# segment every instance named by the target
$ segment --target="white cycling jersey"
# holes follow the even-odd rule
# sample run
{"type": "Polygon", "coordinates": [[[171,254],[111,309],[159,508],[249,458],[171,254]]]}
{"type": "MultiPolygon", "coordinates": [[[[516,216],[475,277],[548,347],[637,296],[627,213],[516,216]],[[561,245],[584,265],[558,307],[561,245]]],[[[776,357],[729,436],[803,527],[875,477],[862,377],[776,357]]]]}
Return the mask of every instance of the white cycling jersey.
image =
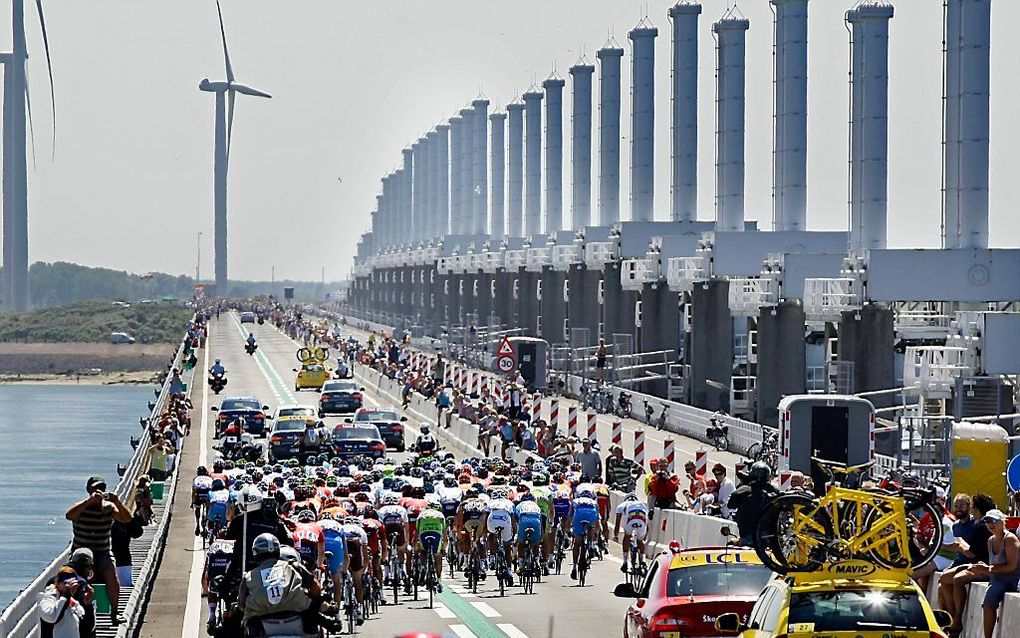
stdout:
{"type": "Polygon", "coordinates": [[[406,508],[398,505],[388,505],[378,509],[379,520],[385,525],[406,525],[408,521],[408,516],[406,508]]]}

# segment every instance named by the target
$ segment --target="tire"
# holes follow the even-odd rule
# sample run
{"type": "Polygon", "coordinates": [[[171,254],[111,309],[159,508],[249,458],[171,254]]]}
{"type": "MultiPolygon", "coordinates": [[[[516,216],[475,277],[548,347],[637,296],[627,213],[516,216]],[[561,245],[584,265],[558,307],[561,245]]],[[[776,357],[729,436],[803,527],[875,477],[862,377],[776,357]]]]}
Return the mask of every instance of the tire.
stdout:
{"type": "Polygon", "coordinates": [[[817,509],[817,499],[807,494],[793,492],[779,495],[770,501],[757,519],[753,540],[755,551],[764,564],[776,573],[785,574],[791,571],[812,571],[820,568],[827,556],[824,548],[833,538],[832,521],[825,509],[817,509]],[[789,528],[795,514],[804,510],[814,511],[811,517],[821,529],[815,534],[800,534],[791,538],[789,528]]]}
{"type": "Polygon", "coordinates": [[[745,453],[745,457],[753,462],[761,460],[759,457],[762,453],[762,449],[763,445],[761,442],[755,442],[750,445],[745,453]]]}
{"type": "MultiPolygon", "coordinates": [[[[913,569],[918,569],[933,560],[941,547],[943,536],[943,531],[941,523],[942,515],[932,503],[922,501],[917,497],[912,498],[909,493],[903,495],[908,537],[910,541],[907,557],[902,556],[902,552],[896,544],[890,544],[884,552],[881,548],[872,549],[868,554],[871,559],[884,567],[891,569],[903,568],[909,566],[913,569]],[[918,526],[926,511],[930,520],[938,522],[932,527],[931,538],[919,539],[918,526]],[[918,509],[924,510],[920,516],[911,513],[918,509]]],[[[887,513],[877,508],[868,513],[866,524],[867,529],[873,528],[878,518],[887,513]]]]}

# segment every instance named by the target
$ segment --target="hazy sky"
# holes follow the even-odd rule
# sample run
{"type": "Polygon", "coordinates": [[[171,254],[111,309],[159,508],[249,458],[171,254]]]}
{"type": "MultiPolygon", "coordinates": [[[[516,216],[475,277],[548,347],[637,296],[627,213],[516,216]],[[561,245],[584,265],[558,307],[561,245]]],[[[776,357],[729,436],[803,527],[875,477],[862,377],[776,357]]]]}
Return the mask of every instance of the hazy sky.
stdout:
{"type": "MultiPolygon", "coordinates": [[[[633,2],[625,0],[300,0],[224,0],[223,8],[236,79],[274,94],[271,101],[239,95],[234,125],[229,184],[230,270],[231,278],[266,279],[275,264],[277,277],[313,279],[343,277],[349,270],[355,243],[368,224],[381,176],[399,165],[401,149],[481,93],[500,106],[557,69],[562,77],[582,52],[591,59],[610,33],[627,49],[623,77],[625,96],[630,86],[628,32],[646,12],[660,31],[656,44],[656,219],[667,219],[669,203],[669,2],[633,2]]],[[[195,274],[196,232],[202,231],[202,277],[212,275],[212,172],[214,97],[197,89],[201,78],[223,79],[224,71],[214,1],[45,0],[57,92],[57,154],[52,162],[44,58],[33,2],[26,9],[38,166],[30,175],[30,260],[66,260],[138,271],[154,270],[195,274]]],[[[942,0],[898,0],[891,30],[889,241],[895,247],[939,245],[942,0]]],[[[847,119],[847,34],[842,19],[849,0],[811,0],[809,40],[809,227],[840,230],[846,227],[847,119]]],[[[991,239],[993,246],[1020,246],[1020,160],[1009,150],[1020,146],[1020,84],[1017,80],[1020,40],[1012,32],[1020,22],[1020,2],[997,0],[993,4],[992,64],[991,239]]],[[[767,0],[743,0],[738,6],[752,22],[747,41],[747,215],[771,226],[771,14],[767,0]]],[[[730,4],[723,0],[704,0],[700,28],[700,97],[699,218],[713,219],[714,51],[710,25],[730,4]]],[[[3,43],[10,50],[9,3],[4,3],[3,43]]],[[[627,200],[629,153],[624,145],[623,202],[627,200]]],[[[623,132],[629,136],[629,100],[625,99],[623,132]]],[[[569,179],[569,143],[565,143],[564,180],[569,179]]],[[[569,209],[569,182],[565,181],[565,210],[569,209]]],[[[565,139],[569,139],[569,113],[565,113],[565,139]]]]}

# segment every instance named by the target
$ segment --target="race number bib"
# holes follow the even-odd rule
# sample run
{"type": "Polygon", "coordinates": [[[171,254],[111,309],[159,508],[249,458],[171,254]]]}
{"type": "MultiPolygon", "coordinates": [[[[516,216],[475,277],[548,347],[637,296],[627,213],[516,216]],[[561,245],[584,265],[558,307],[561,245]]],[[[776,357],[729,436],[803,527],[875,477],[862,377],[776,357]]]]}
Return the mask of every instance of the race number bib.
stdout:
{"type": "Polygon", "coordinates": [[[286,563],[277,563],[271,568],[262,569],[260,573],[270,604],[275,605],[279,604],[283,598],[287,582],[285,570],[287,566],[286,563]]]}

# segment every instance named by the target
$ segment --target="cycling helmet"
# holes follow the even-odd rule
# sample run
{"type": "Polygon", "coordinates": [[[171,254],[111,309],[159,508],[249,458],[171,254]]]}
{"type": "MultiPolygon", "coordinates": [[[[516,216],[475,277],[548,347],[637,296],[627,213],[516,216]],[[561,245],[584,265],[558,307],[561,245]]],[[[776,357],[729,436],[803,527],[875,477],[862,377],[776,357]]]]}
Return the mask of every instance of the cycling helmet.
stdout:
{"type": "Polygon", "coordinates": [[[623,501],[637,501],[639,500],[637,496],[634,492],[628,492],[624,497],[623,501]]]}
{"type": "Polygon", "coordinates": [[[311,509],[303,509],[297,513],[297,520],[303,523],[314,522],[316,519],[315,512],[311,509]]]}
{"type": "Polygon", "coordinates": [[[430,425],[427,423],[423,423],[420,428],[421,434],[425,435],[429,434],[430,430],[430,425]]]}
{"type": "Polygon", "coordinates": [[[216,460],[213,465],[213,470],[214,472],[219,473],[223,471],[224,467],[224,463],[220,460],[216,460]]]}
{"type": "Polygon", "coordinates": [[[479,494],[479,490],[472,485],[465,493],[465,499],[478,498],[479,494]]]}
{"type": "Polygon", "coordinates": [[[222,361],[221,360],[220,358],[215,358],[215,363],[218,364],[222,361]]]}
{"type": "Polygon", "coordinates": [[[368,494],[361,492],[355,494],[353,498],[355,502],[370,502],[370,498],[369,498],[368,494]]]}
{"type": "Polygon", "coordinates": [[[424,499],[426,492],[423,486],[416,486],[411,489],[411,497],[417,499],[424,499]]]}
{"type": "Polygon", "coordinates": [[[267,533],[262,533],[253,540],[252,552],[257,562],[269,558],[280,558],[281,552],[281,546],[280,542],[273,534],[267,533]]]}
{"type": "Polygon", "coordinates": [[[388,506],[391,505],[398,505],[400,498],[395,494],[387,494],[383,499],[383,503],[388,506]]]}
{"type": "Polygon", "coordinates": [[[306,459],[305,465],[314,467],[318,465],[318,457],[315,455],[309,455],[306,459]]]}
{"type": "Polygon", "coordinates": [[[445,487],[449,488],[453,488],[457,486],[457,477],[451,474],[447,474],[443,479],[443,483],[445,487]]]}
{"type": "Polygon", "coordinates": [[[509,495],[505,489],[499,488],[501,489],[494,489],[491,493],[491,498],[497,500],[507,499],[509,495]]]}
{"type": "Polygon", "coordinates": [[[207,476],[208,474],[208,469],[203,465],[199,465],[196,471],[196,475],[199,476],[207,476]]]}
{"type": "Polygon", "coordinates": [[[225,489],[225,484],[222,478],[216,478],[212,480],[212,485],[211,489],[214,491],[219,491],[225,489]]]}
{"type": "Polygon", "coordinates": [[[334,520],[335,517],[334,517],[333,513],[328,511],[324,511],[320,516],[320,520],[334,520]]]}
{"type": "Polygon", "coordinates": [[[520,502],[528,501],[535,502],[535,495],[529,492],[525,492],[520,495],[520,502]]]}
{"type": "Polygon", "coordinates": [[[537,487],[540,486],[547,486],[549,481],[548,477],[546,474],[539,472],[532,474],[532,484],[537,487]]]}
{"type": "Polygon", "coordinates": [[[294,564],[300,562],[300,555],[297,550],[290,546],[280,546],[280,558],[290,563],[294,564]]]}
{"type": "Polygon", "coordinates": [[[771,478],[771,471],[768,465],[763,462],[759,461],[752,464],[751,469],[750,467],[749,475],[751,482],[760,483],[767,483],[771,478]]]}

